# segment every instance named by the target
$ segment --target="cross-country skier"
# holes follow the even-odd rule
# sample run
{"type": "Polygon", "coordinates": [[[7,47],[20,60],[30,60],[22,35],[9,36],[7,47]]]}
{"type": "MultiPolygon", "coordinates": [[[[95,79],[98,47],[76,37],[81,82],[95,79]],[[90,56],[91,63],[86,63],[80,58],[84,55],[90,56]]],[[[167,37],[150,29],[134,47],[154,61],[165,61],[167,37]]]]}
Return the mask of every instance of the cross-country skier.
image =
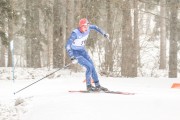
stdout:
{"type": "Polygon", "coordinates": [[[104,87],[101,86],[99,82],[98,76],[94,66],[93,62],[87,52],[85,48],[85,42],[89,36],[90,30],[94,30],[98,32],[104,36],[105,37],[109,39],[109,34],[105,32],[95,25],[91,25],[86,18],[84,18],[79,21],[79,24],[78,28],[74,29],[71,34],[66,44],[66,49],[71,59],[73,64],[74,64],[78,63],[86,68],[86,79],[87,91],[108,91],[108,89],[104,87]],[[95,85],[95,87],[91,85],[91,77],[94,81],[95,85]]]}

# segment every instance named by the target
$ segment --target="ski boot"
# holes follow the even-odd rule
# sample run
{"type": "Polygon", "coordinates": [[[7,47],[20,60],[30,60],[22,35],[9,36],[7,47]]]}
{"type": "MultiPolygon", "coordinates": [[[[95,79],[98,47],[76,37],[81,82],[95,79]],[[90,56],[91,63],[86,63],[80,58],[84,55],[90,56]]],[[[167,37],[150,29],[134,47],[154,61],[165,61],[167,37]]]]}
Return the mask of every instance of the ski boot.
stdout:
{"type": "Polygon", "coordinates": [[[105,92],[110,91],[108,89],[99,85],[95,87],[95,91],[100,91],[98,92],[103,91],[105,92]]]}
{"type": "Polygon", "coordinates": [[[95,87],[91,85],[87,85],[87,91],[90,92],[94,92],[95,91],[95,87]]]}

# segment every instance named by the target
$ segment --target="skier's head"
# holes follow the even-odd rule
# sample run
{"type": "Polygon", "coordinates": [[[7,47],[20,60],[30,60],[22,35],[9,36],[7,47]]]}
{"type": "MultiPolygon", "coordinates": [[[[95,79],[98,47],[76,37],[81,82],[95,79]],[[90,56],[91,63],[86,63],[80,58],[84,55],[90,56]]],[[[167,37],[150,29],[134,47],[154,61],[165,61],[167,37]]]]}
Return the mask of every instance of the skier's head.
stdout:
{"type": "Polygon", "coordinates": [[[79,25],[79,30],[82,32],[86,32],[88,30],[89,24],[88,20],[86,18],[82,18],[81,20],[80,18],[79,25]]]}

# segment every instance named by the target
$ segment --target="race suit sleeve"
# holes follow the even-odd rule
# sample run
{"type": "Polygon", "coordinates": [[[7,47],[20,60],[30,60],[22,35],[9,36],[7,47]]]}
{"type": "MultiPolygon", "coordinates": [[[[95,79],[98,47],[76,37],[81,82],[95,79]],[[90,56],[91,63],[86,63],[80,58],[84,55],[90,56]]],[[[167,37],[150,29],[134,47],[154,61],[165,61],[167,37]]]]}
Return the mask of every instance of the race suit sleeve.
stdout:
{"type": "Polygon", "coordinates": [[[71,46],[73,42],[77,37],[76,33],[74,32],[72,32],[68,40],[67,41],[66,46],[65,47],[68,54],[70,58],[73,58],[74,57],[73,52],[71,46]]]}
{"type": "Polygon", "coordinates": [[[102,29],[95,25],[91,25],[89,26],[90,30],[94,30],[98,32],[104,36],[105,33],[106,35],[105,31],[102,30],[102,29]]]}

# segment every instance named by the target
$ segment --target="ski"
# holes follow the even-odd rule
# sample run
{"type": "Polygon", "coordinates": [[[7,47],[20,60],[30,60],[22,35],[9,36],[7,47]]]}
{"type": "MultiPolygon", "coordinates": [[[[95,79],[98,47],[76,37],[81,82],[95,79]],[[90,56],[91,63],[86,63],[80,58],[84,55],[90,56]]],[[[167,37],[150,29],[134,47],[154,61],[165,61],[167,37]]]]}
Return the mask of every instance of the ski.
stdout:
{"type": "Polygon", "coordinates": [[[97,91],[91,92],[84,90],[71,90],[68,92],[73,93],[103,93],[116,94],[129,95],[135,95],[135,93],[128,92],[114,91],[97,91]]]}

